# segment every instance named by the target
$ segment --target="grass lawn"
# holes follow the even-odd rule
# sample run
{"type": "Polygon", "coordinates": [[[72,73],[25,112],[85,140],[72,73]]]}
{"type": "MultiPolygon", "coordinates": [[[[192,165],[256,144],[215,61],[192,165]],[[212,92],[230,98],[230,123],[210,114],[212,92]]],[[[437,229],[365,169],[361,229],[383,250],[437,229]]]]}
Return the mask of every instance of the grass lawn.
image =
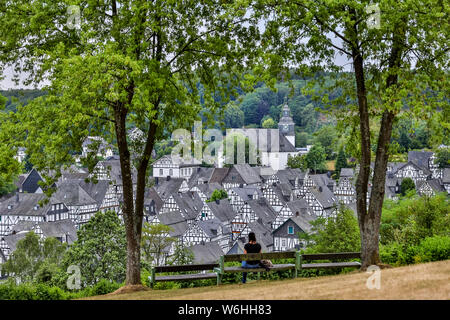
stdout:
{"type": "Polygon", "coordinates": [[[358,300],[385,299],[450,299],[450,260],[442,261],[381,270],[381,282],[380,289],[368,289],[366,283],[371,274],[357,271],[348,274],[310,278],[302,278],[273,281],[265,280],[251,282],[244,285],[238,284],[231,284],[216,286],[167,290],[151,290],[119,294],[113,294],[91,297],[85,299],[109,299],[118,300],[127,299],[138,300],[161,299],[167,300],[171,299],[182,300],[215,300],[219,299],[244,300],[258,296],[258,300],[271,299],[291,300],[316,299],[354,299],[358,300]]]}

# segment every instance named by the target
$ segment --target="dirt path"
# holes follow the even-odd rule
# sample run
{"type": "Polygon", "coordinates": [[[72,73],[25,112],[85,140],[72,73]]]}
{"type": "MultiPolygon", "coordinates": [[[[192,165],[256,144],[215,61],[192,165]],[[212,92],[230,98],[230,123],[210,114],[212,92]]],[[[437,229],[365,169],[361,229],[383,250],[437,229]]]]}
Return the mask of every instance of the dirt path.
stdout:
{"type": "Polygon", "coordinates": [[[257,281],[243,285],[237,284],[209,287],[169,290],[154,290],[114,295],[92,297],[91,299],[165,299],[188,300],[213,300],[217,299],[242,300],[258,297],[258,299],[290,300],[309,299],[426,299],[450,300],[450,260],[381,270],[380,289],[369,290],[366,285],[367,280],[371,275],[364,272],[356,272],[351,274],[313,278],[303,278],[275,281],[257,281]]]}

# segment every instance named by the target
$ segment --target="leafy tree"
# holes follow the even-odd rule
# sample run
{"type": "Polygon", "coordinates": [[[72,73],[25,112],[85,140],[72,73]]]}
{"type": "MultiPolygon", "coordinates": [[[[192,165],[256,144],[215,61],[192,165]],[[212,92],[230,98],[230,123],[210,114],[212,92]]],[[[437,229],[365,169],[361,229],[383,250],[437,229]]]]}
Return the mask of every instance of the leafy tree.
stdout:
{"type": "Polygon", "coordinates": [[[164,250],[167,250],[177,239],[169,236],[169,232],[173,230],[172,227],[166,225],[160,224],[154,224],[144,223],[142,235],[142,241],[141,245],[143,258],[149,266],[157,266],[163,264],[163,258],[165,254],[164,250]]]}
{"type": "Polygon", "coordinates": [[[267,117],[266,119],[262,121],[262,128],[270,129],[279,127],[278,126],[277,124],[271,117],[267,117]]]}
{"type": "MultiPolygon", "coordinates": [[[[40,0],[34,1],[18,0],[11,3],[0,3],[2,18],[0,22],[0,57],[1,65],[13,64],[17,71],[28,75],[25,84],[38,84],[45,77],[49,84],[45,88],[49,95],[35,99],[26,106],[18,107],[18,111],[1,130],[0,157],[7,159],[11,144],[19,144],[27,148],[31,161],[40,172],[55,172],[52,176],[45,177],[46,184],[50,186],[59,178],[62,168],[74,163],[73,151],[80,153],[83,140],[88,136],[100,136],[117,147],[120,159],[123,188],[123,212],[127,243],[127,284],[140,284],[140,249],[145,189],[150,157],[156,141],[168,137],[175,128],[190,128],[195,119],[199,119],[202,104],[208,111],[209,119],[233,96],[237,95],[236,89],[242,80],[244,71],[251,66],[257,51],[253,49],[259,38],[255,25],[241,5],[222,1],[152,1],[140,0],[110,1],[102,0],[94,5],[88,1],[77,2],[81,17],[79,26],[74,25],[66,6],[54,1],[40,0]],[[145,139],[141,153],[136,158],[137,184],[134,192],[132,180],[132,164],[127,131],[131,126],[143,130],[145,139]],[[3,143],[3,128],[14,128],[15,134],[9,134],[8,144],[3,143]]],[[[81,163],[92,170],[97,160],[88,155],[81,163]]],[[[252,80],[250,75],[241,88],[247,88],[252,80]]],[[[0,172],[13,172],[9,169],[3,171],[3,159],[0,172]]]]}
{"type": "Polygon", "coordinates": [[[307,169],[308,167],[306,160],[306,155],[301,155],[299,154],[295,156],[288,157],[287,166],[290,168],[298,168],[302,170],[303,171],[307,169]]]}
{"type": "Polygon", "coordinates": [[[405,196],[409,191],[414,190],[415,190],[416,187],[414,181],[410,178],[404,178],[401,183],[401,187],[400,188],[402,197],[403,196],[405,196]]]}
{"type": "Polygon", "coordinates": [[[262,51],[270,52],[256,70],[269,83],[274,76],[288,78],[292,71],[290,67],[295,65],[298,76],[317,75],[303,92],[312,95],[316,101],[321,101],[328,110],[338,117],[338,127],[343,130],[349,126],[352,133],[348,136],[347,144],[352,155],[359,159],[359,171],[356,183],[358,220],[361,233],[362,269],[380,262],[378,240],[382,205],[384,199],[387,162],[391,153],[390,145],[393,125],[402,113],[424,119],[432,132],[432,144],[439,144],[448,134],[448,99],[449,81],[448,72],[450,63],[448,45],[450,38],[448,14],[448,7],[442,1],[434,0],[421,1],[409,0],[395,2],[383,0],[371,7],[373,2],[348,0],[340,1],[316,0],[294,1],[258,0],[254,14],[265,20],[265,30],[262,43],[262,51]],[[344,55],[352,66],[351,72],[341,73],[344,65],[334,57],[344,55]],[[328,83],[317,71],[328,71],[330,76],[328,83]],[[369,179],[371,183],[370,202],[367,204],[369,179]],[[370,163],[374,160],[373,179],[370,163]],[[318,83],[326,85],[319,88],[318,83]]]}
{"type": "Polygon", "coordinates": [[[205,202],[213,202],[217,200],[227,199],[228,197],[228,195],[226,191],[221,189],[217,189],[215,190],[214,190],[210,198],[205,202]]]}
{"type": "Polygon", "coordinates": [[[244,124],[244,117],[245,119],[244,112],[233,102],[232,102],[227,105],[225,109],[224,122],[226,128],[241,128],[244,124]]]}
{"type": "Polygon", "coordinates": [[[32,231],[26,234],[24,238],[18,241],[15,252],[14,250],[9,258],[2,266],[2,271],[12,274],[22,282],[27,282],[35,280],[40,281],[49,281],[56,272],[66,250],[66,244],[63,244],[55,238],[50,237],[40,241],[40,237],[32,231]],[[53,270],[43,277],[43,269],[49,270],[49,269],[53,270]]]}
{"type": "Polygon", "coordinates": [[[183,265],[192,264],[194,260],[194,254],[191,249],[185,246],[180,242],[176,242],[174,247],[174,251],[173,255],[169,259],[168,263],[172,265],[183,265]]]}
{"type": "Polygon", "coordinates": [[[322,253],[339,252],[359,252],[361,244],[357,218],[355,216],[352,210],[342,205],[338,210],[336,217],[319,218],[311,222],[313,226],[311,233],[307,235],[302,234],[300,237],[301,241],[307,239],[310,244],[309,251],[322,253]]]}
{"type": "Polygon", "coordinates": [[[71,264],[79,266],[81,273],[81,283],[83,287],[96,284],[101,279],[105,279],[118,282],[122,282],[125,280],[127,255],[125,229],[118,216],[114,211],[99,212],[99,211],[85,224],[81,226],[77,233],[78,238],[69,248],[64,256],[62,264],[64,273],[71,264]]]}
{"type": "Polygon", "coordinates": [[[301,133],[296,133],[296,146],[299,147],[306,147],[308,144],[310,140],[310,135],[306,132],[299,132],[301,133]]]}
{"type": "Polygon", "coordinates": [[[323,126],[314,134],[315,138],[314,137],[315,144],[320,144],[324,149],[326,155],[326,159],[331,159],[333,158],[333,154],[335,151],[337,136],[336,130],[331,126],[323,126]]]}
{"type": "Polygon", "coordinates": [[[307,167],[308,168],[314,170],[315,174],[318,171],[326,171],[326,162],[325,164],[326,156],[325,151],[323,147],[319,144],[317,144],[313,146],[305,156],[305,160],[307,167]]]}
{"type": "Polygon", "coordinates": [[[437,166],[440,168],[449,168],[450,166],[450,148],[446,147],[448,148],[441,148],[436,152],[436,156],[435,163],[439,165],[437,166]]]}
{"type": "Polygon", "coordinates": [[[337,158],[336,162],[335,169],[337,176],[338,179],[342,168],[346,168],[348,167],[347,158],[343,148],[340,148],[337,158]]]}

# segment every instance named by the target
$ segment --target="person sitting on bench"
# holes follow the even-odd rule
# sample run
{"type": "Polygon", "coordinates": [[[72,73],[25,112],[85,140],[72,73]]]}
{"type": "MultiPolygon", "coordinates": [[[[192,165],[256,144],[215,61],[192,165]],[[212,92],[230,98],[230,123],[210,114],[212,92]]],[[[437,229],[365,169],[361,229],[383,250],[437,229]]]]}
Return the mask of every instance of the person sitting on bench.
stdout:
{"type": "MultiPolygon", "coordinates": [[[[253,253],[261,253],[261,246],[260,244],[256,242],[256,237],[254,232],[250,232],[248,236],[249,237],[249,241],[244,247],[244,254],[253,253]]],[[[242,268],[258,268],[262,267],[261,262],[257,260],[255,261],[242,261],[242,268]]],[[[242,279],[242,283],[245,285],[247,276],[247,272],[243,272],[242,279]]]]}

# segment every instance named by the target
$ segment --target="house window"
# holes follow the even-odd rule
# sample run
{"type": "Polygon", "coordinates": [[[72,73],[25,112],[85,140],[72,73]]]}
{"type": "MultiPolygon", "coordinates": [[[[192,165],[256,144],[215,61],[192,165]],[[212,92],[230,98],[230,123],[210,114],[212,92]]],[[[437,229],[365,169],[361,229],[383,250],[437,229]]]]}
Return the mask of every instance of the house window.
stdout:
{"type": "Polygon", "coordinates": [[[293,226],[289,226],[288,229],[288,234],[294,234],[294,227],[293,226]]]}
{"type": "Polygon", "coordinates": [[[160,169],[159,172],[160,176],[163,176],[163,169],[160,169]]]}
{"type": "Polygon", "coordinates": [[[169,175],[172,176],[173,174],[173,169],[170,169],[169,171],[169,175]]]}

